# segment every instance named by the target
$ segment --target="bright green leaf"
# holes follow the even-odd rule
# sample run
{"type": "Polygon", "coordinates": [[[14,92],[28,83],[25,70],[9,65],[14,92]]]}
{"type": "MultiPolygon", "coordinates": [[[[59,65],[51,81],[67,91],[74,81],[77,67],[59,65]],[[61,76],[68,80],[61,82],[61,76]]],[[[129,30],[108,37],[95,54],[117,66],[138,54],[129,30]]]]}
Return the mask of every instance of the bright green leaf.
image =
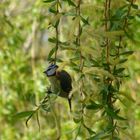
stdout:
{"type": "Polygon", "coordinates": [[[56,47],[55,47],[49,52],[48,59],[49,61],[56,50],[56,47]]]}
{"type": "Polygon", "coordinates": [[[88,19],[86,19],[81,16],[81,18],[82,22],[86,25],[89,25],[88,17],[86,18],[88,19]]]}
{"type": "Polygon", "coordinates": [[[29,116],[33,114],[35,112],[33,111],[22,111],[24,112],[15,113],[17,114],[13,115],[13,118],[16,119],[24,118],[29,116]]]}
{"type": "Polygon", "coordinates": [[[42,2],[47,3],[49,3],[57,0],[45,0],[42,2]]]}

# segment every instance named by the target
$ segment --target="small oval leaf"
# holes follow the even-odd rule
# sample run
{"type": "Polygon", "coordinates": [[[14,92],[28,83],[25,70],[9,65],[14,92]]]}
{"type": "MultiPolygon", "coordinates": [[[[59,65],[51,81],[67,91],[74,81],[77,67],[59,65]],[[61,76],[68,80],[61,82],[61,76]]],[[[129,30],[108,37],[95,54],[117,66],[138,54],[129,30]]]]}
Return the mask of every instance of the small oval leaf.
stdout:
{"type": "Polygon", "coordinates": [[[29,116],[35,112],[36,111],[22,111],[24,112],[15,113],[17,114],[13,115],[13,118],[16,119],[24,118],[29,116]]]}

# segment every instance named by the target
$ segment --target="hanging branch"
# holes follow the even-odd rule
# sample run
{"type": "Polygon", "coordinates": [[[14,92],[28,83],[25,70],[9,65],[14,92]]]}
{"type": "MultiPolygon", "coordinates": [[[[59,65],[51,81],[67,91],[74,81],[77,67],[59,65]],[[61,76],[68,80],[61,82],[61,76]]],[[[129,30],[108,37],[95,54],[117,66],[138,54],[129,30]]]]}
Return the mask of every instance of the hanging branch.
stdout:
{"type": "MultiPolygon", "coordinates": [[[[77,32],[76,43],[77,47],[80,47],[81,45],[81,34],[82,30],[81,23],[80,24],[81,20],[79,20],[78,27],[77,26],[78,30],[77,32]]],[[[84,61],[81,50],[79,50],[80,56],[80,60],[79,69],[81,73],[82,73],[84,62],[84,61]]],[[[81,4],[81,0],[78,0],[78,3],[76,9],[76,15],[79,17],[81,17],[81,9],[80,8],[81,4]]],[[[83,93],[82,88],[81,89],[80,87],[81,96],[83,96],[83,93]]],[[[81,88],[82,86],[83,87],[84,82],[82,81],[84,80],[81,80],[82,84],[81,88]]]]}
{"type": "MultiPolygon", "coordinates": [[[[111,0],[106,0],[105,3],[105,11],[104,15],[105,19],[105,32],[108,32],[110,29],[110,16],[111,0]]],[[[114,107],[112,99],[113,97],[113,92],[110,90],[112,86],[112,81],[109,77],[107,80],[107,83],[106,83],[108,87],[107,99],[107,103],[105,103],[109,106],[106,108],[110,108],[113,109],[114,107]]],[[[105,40],[106,44],[106,62],[108,66],[108,70],[111,74],[110,63],[110,41],[108,37],[107,36],[105,40]]],[[[109,124],[113,125],[111,126],[114,127],[114,118],[109,114],[108,113],[109,120],[109,124]]],[[[114,134],[115,128],[111,130],[111,140],[113,140],[114,136],[114,134]]]]}
{"type": "MultiPolygon", "coordinates": [[[[128,17],[130,14],[131,8],[134,2],[134,0],[131,0],[129,6],[128,5],[128,10],[126,16],[124,20],[123,28],[122,28],[125,32],[126,28],[126,27],[128,23],[128,17]]],[[[122,36],[120,36],[119,41],[118,54],[117,52],[118,56],[119,56],[121,45],[122,47],[121,43],[122,45],[122,36]]]]}
{"type": "MultiPolygon", "coordinates": [[[[80,19],[80,20],[79,20],[77,30],[76,39],[75,43],[76,41],[76,46],[79,47],[81,46],[81,36],[82,30],[81,23],[81,18],[80,19]]],[[[84,108],[82,103],[81,114],[82,112],[81,116],[78,129],[77,133],[75,137],[75,140],[76,140],[81,130],[81,128],[83,124],[83,118],[84,108]]],[[[80,17],[81,17],[81,4],[81,0],[78,0],[77,2],[77,6],[75,7],[76,9],[76,14],[78,18],[80,17]]],[[[79,67],[80,74],[82,74],[83,68],[83,62],[84,62],[81,50],[79,49],[80,58],[80,62],[79,67]]],[[[80,90],[81,97],[83,97],[83,89],[82,89],[84,85],[83,79],[81,79],[81,85],[79,90],[80,90]]]]}
{"type": "MultiPolygon", "coordinates": [[[[110,130],[110,136],[111,140],[113,140],[117,131],[117,122],[119,122],[114,119],[118,118],[120,120],[126,120],[118,115],[119,109],[117,111],[114,104],[118,98],[113,98],[116,96],[115,93],[117,91],[118,93],[119,89],[120,83],[119,81],[118,86],[116,83],[117,90],[115,92],[113,89],[115,88],[114,83],[118,82],[118,76],[121,80],[123,78],[119,75],[123,74],[123,70],[125,69],[119,66],[119,69],[117,66],[118,64],[113,65],[109,62],[113,60],[110,53],[111,53],[111,49],[112,51],[113,49],[111,45],[111,44],[113,41],[107,37],[105,38],[106,56],[106,62],[108,69],[107,67],[108,72],[114,75],[115,79],[111,79],[108,77],[106,77],[105,81],[105,85],[107,88],[106,92],[105,90],[106,98],[106,104],[105,111],[109,120],[109,125],[113,126],[112,127],[110,130]]],[[[104,28],[105,32],[109,32],[111,30],[111,26],[110,25],[112,21],[110,12],[111,8],[111,0],[105,0],[104,16],[105,20],[104,28]]],[[[129,7],[128,5],[128,12],[127,10],[123,25],[123,29],[125,32],[128,22],[128,17],[130,13],[131,7],[133,4],[133,0],[130,3],[129,7]]],[[[120,53],[121,44],[122,40],[122,36],[120,36],[119,39],[119,45],[117,50],[116,51],[117,55],[116,56],[117,59],[119,57],[120,53]]],[[[116,30],[119,29],[118,27],[116,30]]]]}
{"type": "MultiPolygon", "coordinates": [[[[80,48],[81,43],[81,39],[80,38],[82,30],[81,23],[79,22],[81,22],[79,19],[78,28],[78,33],[76,41],[76,43],[80,48]]],[[[79,18],[81,15],[81,9],[80,8],[81,4],[81,0],[78,0],[78,4],[76,8],[76,13],[79,18]]],[[[83,65],[83,60],[82,53],[80,50],[80,64],[79,68],[82,73],[83,65]]]]}
{"type": "MultiPolygon", "coordinates": [[[[106,0],[105,3],[105,10],[104,14],[105,20],[105,31],[106,33],[109,29],[109,22],[108,22],[110,18],[110,10],[111,0],[106,0]]],[[[105,42],[106,48],[106,61],[109,66],[109,53],[110,51],[109,40],[107,36],[105,40],[106,44],[105,42]]]]}
{"type": "MultiPolygon", "coordinates": [[[[59,18],[57,22],[56,20],[55,33],[56,31],[56,39],[55,52],[54,63],[56,63],[57,59],[57,53],[59,45],[59,24],[60,20],[59,18]]],[[[56,7],[56,15],[60,14],[59,13],[59,0],[57,0],[56,7]]]]}
{"type": "Polygon", "coordinates": [[[84,89],[84,80],[82,76],[83,74],[84,62],[84,60],[85,62],[84,57],[82,53],[82,49],[79,47],[81,47],[81,38],[83,27],[81,24],[82,21],[84,24],[85,25],[89,25],[88,20],[89,19],[84,19],[81,14],[81,4],[82,0],[77,0],[77,6],[75,7],[76,9],[76,16],[81,19],[79,20],[77,28],[76,41],[75,40],[77,48],[80,48],[79,51],[80,60],[79,67],[80,77],[81,77],[79,82],[80,86],[79,91],[80,91],[81,101],[81,108],[79,114],[80,112],[79,124],[77,131],[77,133],[75,137],[75,140],[77,140],[77,138],[79,134],[80,133],[82,128],[86,129],[89,133],[89,134],[93,134],[94,132],[95,131],[91,131],[93,130],[87,126],[86,125],[84,119],[84,114],[85,116],[84,111],[85,107],[86,107],[84,102],[86,94],[85,93],[83,89],[84,89]]]}
{"type": "Polygon", "coordinates": [[[49,61],[53,61],[55,64],[57,60],[58,49],[59,47],[59,41],[60,43],[59,38],[59,28],[60,18],[62,13],[60,13],[60,11],[61,5],[60,0],[48,1],[50,0],[47,1],[47,0],[43,2],[50,3],[52,2],[52,4],[49,9],[49,12],[53,14],[52,20],[51,20],[48,28],[53,27],[55,30],[55,37],[50,38],[47,40],[55,45],[55,47],[51,49],[49,53],[48,58],[49,61]]]}
{"type": "MultiPolygon", "coordinates": [[[[49,97],[49,91],[48,89],[47,94],[42,100],[39,104],[40,105],[36,105],[36,108],[31,111],[27,111],[18,113],[15,115],[14,116],[18,118],[19,118],[23,117],[28,116],[26,120],[26,125],[28,128],[28,123],[31,118],[36,114],[37,123],[40,131],[40,124],[39,120],[38,111],[39,111],[41,107],[42,108],[46,111],[48,111],[48,108],[52,107],[50,105],[52,104],[48,105],[49,97]]],[[[54,52],[55,54],[54,59],[54,63],[56,63],[57,59],[57,53],[59,45],[59,25],[60,19],[59,19],[54,23],[56,24],[52,23],[52,25],[55,29],[56,33],[56,39],[53,38],[53,39],[50,38],[51,41],[50,42],[52,41],[54,43],[55,41],[56,45],[55,43],[55,49],[52,49],[50,52],[49,56],[50,58],[53,54],[54,52]]],[[[53,9],[51,9],[52,7],[50,9],[50,12],[54,13],[56,17],[59,13],[59,7],[60,3],[59,0],[57,0],[56,5],[56,11],[53,9]]],[[[56,114],[54,112],[52,108],[51,108],[55,119],[56,125],[57,126],[58,138],[60,137],[60,131],[58,121],[56,118],[56,114]]],[[[33,32],[34,30],[33,34],[36,30],[35,29],[37,29],[33,26],[34,27],[33,30],[34,28],[33,32]]],[[[43,1],[46,2],[52,2],[50,1],[43,1]]]]}
{"type": "MultiPolygon", "coordinates": [[[[77,2],[77,6],[75,7],[76,9],[76,14],[78,18],[80,17],[80,20],[79,20],[77,30],[76,39],[75,43],[76,41],[76,46],[80,48],[81,44],[81,36],[82,32],[81,19],[81,1],[83,0],[78,0],[77,2]]],[[[84,63],[84,61],[81,50],[79,48],[80,59],[79,70],[81,74],[82,74],[84,63]]],[[[81,80],[82,84],[80,88],[81,97],[82,95],[83,97],[83,92],[82,88],[84,84],[83,79],[81,80]]]]}

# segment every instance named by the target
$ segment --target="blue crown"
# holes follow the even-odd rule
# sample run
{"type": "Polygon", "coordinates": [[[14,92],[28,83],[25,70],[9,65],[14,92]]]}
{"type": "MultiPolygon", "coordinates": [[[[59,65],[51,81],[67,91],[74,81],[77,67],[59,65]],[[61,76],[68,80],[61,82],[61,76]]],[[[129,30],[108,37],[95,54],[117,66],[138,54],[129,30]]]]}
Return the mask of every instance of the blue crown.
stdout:
{"type": "Polygon", "coordinates": [[[51,64],[47,69],[47,70],[43,72],[48,76],[52,76],[55,75],[56,71],[56,69],[59,67],[55,64],[51,64]]]}
{"type": "Polygon", "coordinates": [[[59,67],[55,64],[51,64],[47,69],[48,70],[54,69],[59,67]]]}

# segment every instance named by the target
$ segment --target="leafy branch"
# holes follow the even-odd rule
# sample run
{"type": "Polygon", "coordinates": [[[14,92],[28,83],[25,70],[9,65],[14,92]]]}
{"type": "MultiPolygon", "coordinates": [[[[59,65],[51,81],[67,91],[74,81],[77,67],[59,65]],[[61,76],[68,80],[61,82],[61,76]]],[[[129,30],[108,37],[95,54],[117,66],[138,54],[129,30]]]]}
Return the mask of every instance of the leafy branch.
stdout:
{"type": "Polygon", "coordinates": [[[47,94],[46,97],[42,98],[44,99],[38,104],[40,105],[36,105],[36,108],[30,111],[25,111],[17,113],[14,115],[13,116],[14,119],[18,119],[27,117],[26,121],[25,125],[26,123],[26,127],[28,127],[28,123],[29,121],[33,116],[34,115],[36,114],[37,124],[38,122],[39,129],[40,131],[40,124],[38,116],[38,112],[40,108],[44,106],[48,101],[49,97],[47,94]]]}
{"type": "Polygon", "coordinates": [[[48,58],[48,60],[53,61],[54,61],[55,64],[57,60],[57,54],[59,46],[59,45],[61,42],[59,39],[59,28],[60,20],[62,13],[61,14],[60,9],[62,6],[60,2],[60,0],[47,0],[43,2],[48,3],[52,3],[52,4],[49,9],[49,11],[52,15],[53,13],[53,18],[51,22],[50,23],[49,28],[51,27],[55,28],[55,37],[51,38],[49,38],[49,41],[55,45],[56,46],[52,49],[51,50],[49,53],[48,58]],[[51,57],[54,55],[54,58],[51,57]]]}

